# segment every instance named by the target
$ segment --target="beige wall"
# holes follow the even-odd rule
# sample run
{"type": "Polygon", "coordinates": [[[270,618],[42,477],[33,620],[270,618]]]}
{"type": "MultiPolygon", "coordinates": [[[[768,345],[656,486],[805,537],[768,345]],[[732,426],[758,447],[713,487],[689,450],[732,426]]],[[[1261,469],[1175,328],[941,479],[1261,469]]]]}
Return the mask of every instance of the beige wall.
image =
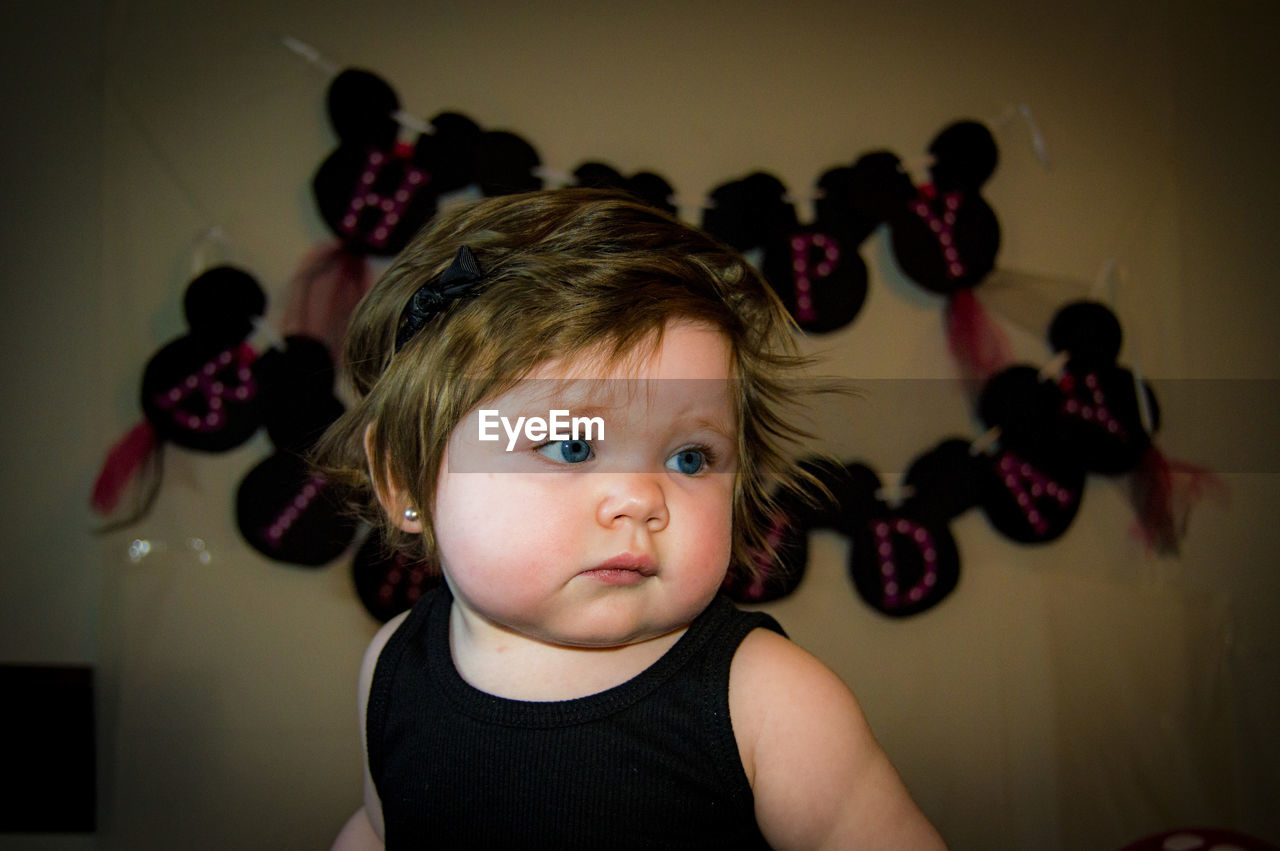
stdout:
{"type": "MultiPolygon", "coordinates": [[[[271,449],[263,435],[225,456],[168,450],[163,490],[151,516],[130,531],[93,539],[84,498],[103,449],[138,419],[137,384],[148,356],[183,329],[179,300],[200,256],[243,265],[277,298],[301,256],[325,234],[308,196],[308,179],[334,143],[323,112],[325,75],[278,45],[280,33],[312,43],[337,64],[370,67],[394,84],[406,109],[426,117],[448,108],[527,137],[550,167],[566,172],[588,157],[666,174],[695,221],[698,201],[716,184],[762,167],[779,175],[802,205],[821,171],[877,146],[915,158],[942,124],[961,116],[996,122],[1010,102],[1030,104],[1053,157],[1048,171],[1035,162],[1022,123],[998,125],[1003,161],[985,191],[1005,230],[1000,266],[1076,281],[1029,288],[994,282],[980,290],[1027,361],[1044,361],[1043,327],[1055,305],[1084,294],[1107,258],[1118,262],[1116,306],[1127,333],[1124,357],[1164,383],[1167,450],[1224,467],[1233,498],[1197,511],[1181,559],[1153,559],[1129,535],[1131,516],[1118,483],[1091,479],[1078,523],[1055,545],[1026,549],[997,536],[974,511],[952,525],[962,553],[962,584],[943,605],[920,617],[892,623],[859,602],[844,574],[845,542],[818,534],[800,591],[769,609],[850,683],[918,800],[955,848],[1110,848],[1162,827],[1210,823],[1250,829],[1278,842],[1280,651],[1272,608],[1280,596],[1274,558],[1277,402],[1275,183],[1276,114],[1261,105],[1272,79],[1262,4],[1056,4],[900,2],[540,3],[257,3],[132,1],[28,13],[34,36],[6,60],[5,90],[27,121],[7,134],[4,280],[6,540],[0,606],[0,659],[93,662],[99,667],[103,760],[101,833],[63,847],[315,848],[324,845],[360,799],[353,684],[361,650],[376,627],[355,601],[345,561],[314,572],[268,564],[238,538],[231,504],[238,479],[271,449]],[[1242,413],[1224,417],[1186,391],[1189,378],[1242,413]],[[154,541],[159,551],[135,564],[127,555],[133,537],[154,541]],[[201,233],[216,225],[227,240],[195,249],[201,233]]],[[[832,371],[859,379],[948,379],[953,373],[939,332],[941,303],[901,280],[878,237],[862,249],[873,274],[868,304],[854,326],[812,342],[832,371]]],[[[823,437],[838,452],[892,472],[945,435],[977,436],[963,393],[943,380],[934,396],[903,407],[873,394],[823,437]]]]}

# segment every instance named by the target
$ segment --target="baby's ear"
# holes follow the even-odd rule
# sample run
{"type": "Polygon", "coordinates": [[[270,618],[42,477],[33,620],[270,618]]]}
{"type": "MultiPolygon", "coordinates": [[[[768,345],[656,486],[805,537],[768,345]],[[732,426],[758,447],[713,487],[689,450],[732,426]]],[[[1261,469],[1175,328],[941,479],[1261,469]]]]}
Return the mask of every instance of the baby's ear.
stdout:
{"type": "Polygon", "coordinates": [[[377,499],[392,524],[407,534],[418,535],[424,531],[423,522],[417,506],[415,506],[406,489],[391,476],[385,465],[377,466],[374,462],[373,442],[374,434],[374,422],[365,427],[363,441],[370,478],[377,499]]]}

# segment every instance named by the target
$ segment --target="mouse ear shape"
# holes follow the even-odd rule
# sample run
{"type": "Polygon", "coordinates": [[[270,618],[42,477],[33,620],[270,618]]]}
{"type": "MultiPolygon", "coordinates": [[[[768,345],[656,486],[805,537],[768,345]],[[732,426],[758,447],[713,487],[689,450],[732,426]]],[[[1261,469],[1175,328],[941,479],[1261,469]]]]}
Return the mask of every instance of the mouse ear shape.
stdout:
{"type": "Polygon", "coordinates": [[[578,187],[602,189],[621,189],[625,186],[626,180],[621,173],[606,163],[594,161],[590,161],[580,165],[573,171],[574,185],[578,187]]]}
{"type": "Polygon", "coordinates": [[[861,463],[851,463],[830,471],[823,479],[837,499],[838,516],[831,518],[830,526],[849,535],[855,530],[862,528],[870,517],[877,512],[882,504],[876,495],[881,492],[882,482],[878,474],[870,467],[861,463]]]}
{"type": "Polygon", "coordinates": [[[847,191],[859,218],[877,224],[885,221],[916,198],[917,191],[897,155],[887,150],[867,152],[856,160],[849,173],[847,191]]]}
{"type": "Polygon", "coordinates": [[[948,522],[981,502],[983,462],[974,456],[967,440],[954,438],[946,440],[914,461],[904,477],[904,483],[913,493],[909,501],[923,516],[948,522]]]}
{"type": "Polygon", "coordinates": [[[490,131],[482,134],[478,141],[476,156],[476,180],[483,194],[488,197],[538,190],[542,188],[542,179],[533,172],[542,164],[533,146],[516,134],[505,131],[490,131]]]}
{"type": "Polygon", "coordinates": [[[1037,369],[1024,365],[1014,365],[991,377],[984,385],[978,401],[978,415],[987,427],[1001,429],[1001,442],[1022,446],[1040,446],[1060,442],[1058,411],[1062,402],[1061,392],[1056,384],[1041,380],[1037,369]]]}
{"type": "Polygon", "coordinates": [[[375,147],[381,150],[388,149],[396,140],[399,129],[394,117],[401,105],[390,85],[372,72],[356,69],[346,69],[337,75],[330,84],[327,95],[327,104],[330,120],[335,132],[344,144],[375,147]]]}
{"type": "Polygon", "coordinates": [[[747,223],[748,214],[746,193],[742,180],[735,180],[721,184],[712,190],[702,216],[702,228],[712,235],[738,250],[743,251],[754,247],[747,223]]]}
{"type": "Polygon", "coordinates": [[[596,161],[582,163],[573,173],[574,185],[580,187],[622,190],[641,202],[672,215],[676,215],[676,208],[671,198],[674,191],[670,184],[659,175],[648,171],[639,172],[629,178],[623,175],[607,163],[596,161]]]}
{"type": "Polygon", "coordinates": [[[744,179],[743,183],[752,229],[755,233],[752,247],[758,247],[798,227],[798,220],[792,203],[788,200],[786,187],[776,176],[763,172],[755,172],[744,179]]]}
{"type": "Polygon", "coordinates": [[[626,190],[644,202],[671,215],[676,215],[677,208],[672,199],[675,190],[666,179],[655,173],[647,171],[640,171],[626,181],[626,190]]]}
{"type": "Polygon", "coordinates": [[[254,367],[263,398],[262,415],[269,436],[278,450],[287,450],[301,455],[307,452],[327,427],[344,412],[343,404],[333,395],[335,372],[333,362],[326,345],[318,340],[304,336],[288,336],[283,349],[273,348],[260,357],[254,367]]]}
{"type": "Polygon", "coordinates": [[[713,190],[710,197],[711,204],[703,213],[703,229],[741,252],[761,247],[799,227],[793,204],[787,200],[785,185],[774,176],[764,172],[756,172],[740,180],[725,183],[713,190]]]}
{"type": "Polygon", "coordinates": [[[1049,342],[1055,352],[1068,352],[1073,360],[1092,365],[1107,365],[1115,362],[1121,349],[1123,334],[1119,320],[1112,311],[1102,304],[1090,301],[1080,301],[1066,305],[1057,312],[1051,322],[1048,334],[1049,342]]]}
{"type": "Polygon", "coordinates": [[[943,129],[929,145],[928,152],[934,159],[930,172],[933,185],[938,192],[962,191],[975,191],[991,177],[998,162],[998,149],[993,136],[985,125],[977,121],[963,120],[952,124],[943,129]]]}
{"type": "Polygon", "coordinates": [[[475,182],[475,165],[477,152],[483,132],[473,120],[462,114],[451,112],[442,112],[431,120],[432,133],[419,135],[415,146],[414,161],[430,172],[433,191],[438,195],[461,189],[475,182]]]}
{"type": "Polygon", "coordinates": [[[243,270],[226,265],[213,268],[201,274],[189,283],[184,294],[183,309],[192,336],[213,344],[229,345],[244,340],[252,330],[254,319],[263,315],[266,305],[265,294],[254,277],[243,270]]]}
{"type": "Polygon", "coordinates": [[[838,234],[842,241],[851,248],[861,244],[880,223],[884,218],[871,215],[867,212],[867,206],[859,204],[857,175],[853,166],[842,166],[826,170],[816,183],[817,196],[814,202],[814,212],[816,227],[828,232],[838,234]]]}

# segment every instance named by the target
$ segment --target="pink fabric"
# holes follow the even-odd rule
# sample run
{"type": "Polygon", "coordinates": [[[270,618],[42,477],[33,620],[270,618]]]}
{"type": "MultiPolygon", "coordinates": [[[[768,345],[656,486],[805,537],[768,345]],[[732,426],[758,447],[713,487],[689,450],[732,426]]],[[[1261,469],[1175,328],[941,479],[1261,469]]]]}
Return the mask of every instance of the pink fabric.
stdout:
{"type": "Polygon", "coordinates": [[[966,379],[980,384],[1009,365],[1010,359],[1008,341],[1002,330],[994,323],[970,289],[962,289],[952,294],[947,310],[946,319],[949,348],[966,379]]]}
{"type": "Polygon", "coordinates": [[[1224,499],[1227,493],[1225,482],[1208,470],[1188,463],[1170,459],[1153,444],[1147,451],[1132,475],[1131,498],[1137,517],[1136,533],[1152,551],[1162,555],[1176,555],[1186,532],[1191,510],[1211,492],[1224,499]]]}
{"type": "Polygon", "coordinates": [[[109,514],[118,504],[125,489],[149,456],[158,449],[159,443],[155,430],[150,421],[144,420],[135,426],[109,450],[101,470],[94,484],[90,501],[91,508],[96,512],[103,515],[109,514]]]}
{"type": "Polygon", "coordinates": [[[351,314],[372,283],[367,257],[346,250],[340,241],[321,244],[307,254],[290,282],[280,329],[283,334],[307,336],[324,342],[337,362],[351,314]]]}

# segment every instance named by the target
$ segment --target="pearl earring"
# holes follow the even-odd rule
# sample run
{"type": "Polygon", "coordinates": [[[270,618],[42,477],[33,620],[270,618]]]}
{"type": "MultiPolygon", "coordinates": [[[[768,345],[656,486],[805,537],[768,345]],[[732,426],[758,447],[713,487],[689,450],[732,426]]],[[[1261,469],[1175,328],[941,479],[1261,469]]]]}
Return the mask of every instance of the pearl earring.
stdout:
{"type": "Polygon", "coordinates": [[[415,522],[419,520],[420,516],[418,511],[413,508],[406,508],[403,513],[404,519],[409,522],[415,522]]]}

